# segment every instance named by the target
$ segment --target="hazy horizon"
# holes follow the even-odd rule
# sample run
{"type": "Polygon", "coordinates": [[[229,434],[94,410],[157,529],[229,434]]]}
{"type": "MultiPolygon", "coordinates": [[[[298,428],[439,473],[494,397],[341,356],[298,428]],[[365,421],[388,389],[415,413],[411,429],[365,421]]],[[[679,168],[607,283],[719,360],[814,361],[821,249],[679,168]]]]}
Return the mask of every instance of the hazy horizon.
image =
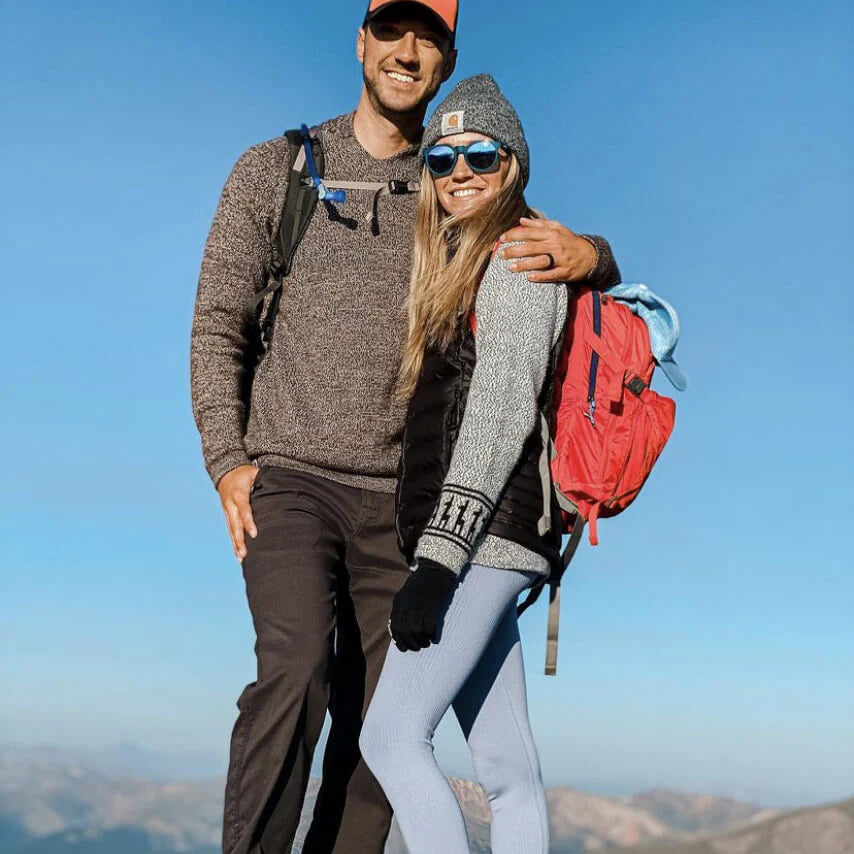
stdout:
{"type": "MultiPolygon", "coordinates": [[[[0,760],[8,758],[10,754],[28,761],[39,761],[64,767],[79,765],[90,769],[106,778],[125,779],[163,783],[186,783],[225,779],[226,768],[225,759],[214,751],[163,751],[129,742],[91,746],[48,744],[19,744],[11,742],[0,742],[0,760]]],[[[682,789],[660,785],[630,785],[618,781],[570,780],[548,784],[546,788],[568,788],[581,792],[615,798],[641,794],[655,790],[672,792],[684,795],[726,798],[768,809],[792,809],[829,804],[854,798],[854,789],[835,798],[795,803],[772,803],[724,791],[682,789]]],[[[473,773],[454,773],[447,771],[449,777],[477,782],[473,773]]],[[[311,778],[318,781],[321,776],[319,762],[314,762],[311,778]]]]}
{"type": "MultiPolygon", "coordinates": [[[[22,743],[0,741],[0,757],[8,751],[19,752],[29,759],[39,754],[41,758],[62,764],[80,762],[104,775],[165,782],[199,781],[224,777],[227,767],[227,755],[221,750],[171,750],[125,741],[108,744],[63,744],[58,742],[22,743]]],[[[854,786],[835,797],[822,797],[797,801],[784,798],[778,801],[752,796],[747,788],[737,786],[732,790],[687,788],[639,778],[635,780],[573,779],[569,778],[546,783],[546,788],[567,788],[610,797],[621,797],[656,790],[664,790],[694,795],[707,795],[751,803],[763,807],[781,809],[815,806],[854,798],[854,786]]],[[[449,775],[476,782],[476,777],[471,767],[451,756],[450,762],[443,762],[443,770],[449,775]]],[[[326,735],[325,730],[312,767],[312,779],[320,779],[322,750],[326,735]]]]}

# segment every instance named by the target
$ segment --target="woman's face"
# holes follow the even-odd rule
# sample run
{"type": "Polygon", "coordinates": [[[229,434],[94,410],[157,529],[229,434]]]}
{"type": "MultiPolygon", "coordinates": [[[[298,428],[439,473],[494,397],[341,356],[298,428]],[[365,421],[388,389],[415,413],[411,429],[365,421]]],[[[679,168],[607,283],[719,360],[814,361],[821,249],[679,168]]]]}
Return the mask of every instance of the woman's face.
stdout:
{"type": "MultiPolygon", "coordinates": [[[[510,166],[511,158],[510,154],[502,148],[499,152],[498,168],[491,172],[479,173],[471,170],[462,154],[458,156],[453,172],[447,176],[441,177],[431,176],[441,205],[447,214],[456,215],[469,211],[491,196],[496,194],[503,184],[510,166]]],[[[467,132],[443,137],[437,141],[436,145],[445,144],[455,147],[478,141],[488,140],[492,138],[479,133],[467,132]]]]}

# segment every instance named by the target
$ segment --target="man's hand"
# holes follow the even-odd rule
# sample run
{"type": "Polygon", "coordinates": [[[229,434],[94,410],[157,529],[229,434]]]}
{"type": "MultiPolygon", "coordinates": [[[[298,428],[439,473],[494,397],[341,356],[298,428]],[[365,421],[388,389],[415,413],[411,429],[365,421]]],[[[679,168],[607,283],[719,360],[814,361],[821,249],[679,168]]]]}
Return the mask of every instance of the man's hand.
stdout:
{"type": "Polygon", "coordinates": [[[257,529],[255,525],[249,497],[253,482],[260,469],[253,465],[242,465],[233,469],[223,476],[217,484],[217,488],[225,514],[234,552],[238,560],[242,561],[247,553],[244,534],[248,533],[254,539],[257,535],[257,529]]]}
{"type": "Polygon", "coordinates": [[[499,256],[506,259],[521,259],[510,267],[515,272],[527,272],[529,281],[540,283],[578,282],[584,280],[596,265],[598,258],[596,250],[588,240],[579,236],[555,220],[522,217],[518,226],[506,232],[501,239],[506,242],[525,241],[520,245],[505,247],[499,256]]]}

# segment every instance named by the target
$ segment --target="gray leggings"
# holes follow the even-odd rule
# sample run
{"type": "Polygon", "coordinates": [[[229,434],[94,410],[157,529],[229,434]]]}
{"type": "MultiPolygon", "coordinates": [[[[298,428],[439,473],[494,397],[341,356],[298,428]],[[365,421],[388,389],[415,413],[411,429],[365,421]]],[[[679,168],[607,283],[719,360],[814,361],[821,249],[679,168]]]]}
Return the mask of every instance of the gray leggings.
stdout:
{"type": "Polygon", "coordinates": [[[477,778],[487,793],[492,814],[491,843],[493,854],[547,854],[549,842],[547,810],[538,757],[529,724],[522,652],[515,610],[517,597],[531,582],[532,573],[472,565],[464,571],[444,618],[439,643],[415,652],[401,652],[391,643],[359,740],[364,759],[381,784],[391,804],[410,854],[468,854],[469,848],[462,814],[451,788],[435,760],[432,743],[433,731],[451,704],[467,740],[477,778]]]}

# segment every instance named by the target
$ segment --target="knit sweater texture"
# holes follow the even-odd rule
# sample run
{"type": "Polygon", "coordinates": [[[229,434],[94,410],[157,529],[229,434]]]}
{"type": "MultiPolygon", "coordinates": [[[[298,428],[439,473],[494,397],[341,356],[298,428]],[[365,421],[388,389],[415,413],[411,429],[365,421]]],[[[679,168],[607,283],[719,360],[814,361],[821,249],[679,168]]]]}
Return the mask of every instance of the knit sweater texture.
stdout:
{"type": "MultiPolygon", "coordinates": [[[[247,323],[249,299],[272,281],[275,246],[288,180],[289,158],[287,141],[281,137],[254,146],[238,159],[223,189],[205,247],[195,304],[190,357],[192,404],[206,467],[214,484],[235,467],[251,463],[280,465],[317,474],[351,486],[393,493],[406,407],[392,394],[408,326],[404,310],[412,259],[416,195],[386,195],[379,200],[377,224],[368,223],[374,194],[367,190],[349,190],[345,204],[319,204],[294,258],[291,274],[285,280],[271,345],[255,371],[249,361],[255,329],[247,323]]],[[[413,181],[419,179],[417,142],[387,159],[374,159],[355,138],[352,112],[319,125],[328,181],[413,181]]],[[[591,236],[600,258],[591,279],[606,286],[620,280],[607,241],[591,236]]]]}
{"type": "Polygon", "coordinates": [[[494,256],[480,284],[475,303],[476,329],[476,361],[457,439],[437,506],[418,542],[414,557],[431,559],[459,574],[468,562],[499,568],[532,570],[548,575],[550,567],[546,558],[504,538],[488,534],[484,535],[493,512],[529,437],[539,426],[538,402],[551,359],[551,354],[565,324],[567,309],[567,288],[528,282],[526,274],[511,272],[509,262],[494,256]]]}

